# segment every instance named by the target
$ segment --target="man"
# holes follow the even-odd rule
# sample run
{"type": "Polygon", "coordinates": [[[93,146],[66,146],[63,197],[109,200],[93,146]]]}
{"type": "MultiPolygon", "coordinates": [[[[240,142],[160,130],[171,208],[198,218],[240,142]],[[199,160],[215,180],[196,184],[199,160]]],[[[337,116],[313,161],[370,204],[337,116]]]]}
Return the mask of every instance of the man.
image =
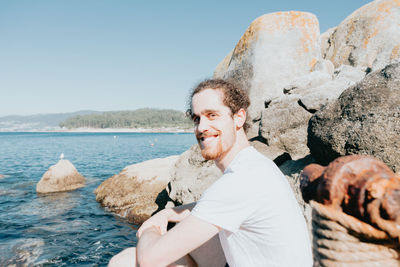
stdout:
{"type": "MultiPolygon", "coordinates": [[[[139,239],[136,251],[125,251],[125,256],[133,261],[132,254],[136,253],[137,261],[141,267],[150,266],[166,266],[175,262],[209,240],[218,233],[225,256],[230,266],[312,266],[311,249],[306,224],[289,184],[277,166],[250,146],[246,134],[246,111],[250,103],[247,94],[242,90],[223,80],[206,80],[198,85],[192,93],[189,112],[195,125],[195,134],[204,158],[208,160],[214,160],[217,166],[223,173],[222,177],[206,190],[198,202],[172,209],[166,209],[158,213],[145,222],[139,229],[137,235],[139,239]],[[169,222],[180,222],[167,232],[167,222],[169,222]]],[[[190,257],[186,257],[186,265],[194,264],[190,257]]]]}

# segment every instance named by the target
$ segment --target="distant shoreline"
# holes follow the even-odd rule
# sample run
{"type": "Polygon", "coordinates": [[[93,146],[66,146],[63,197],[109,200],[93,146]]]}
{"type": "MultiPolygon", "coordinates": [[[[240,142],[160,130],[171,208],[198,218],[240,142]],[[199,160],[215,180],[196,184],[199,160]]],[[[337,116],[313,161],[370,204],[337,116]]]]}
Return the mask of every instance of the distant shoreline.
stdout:
{"type": "Polygon", "coordinates": [[[56,133],[69,133],[67,132],[74,133],[193,133],[193,129],[187,129],[168,127],[163,127],[159,128],[101,128],[86,128],[64,129],[38,129],[26,130],[22,129],[18,130],[2,131],[0,128],[0,133],[24,132],[56,133]]]}
{"type": "Polygon", "coordinates": [[[116,132],[120,132],[124,133],[125,132],[130,133],[128,132],[137,133],[181,133],[179,132],[186,133],[192,133],[194,129],[189,129],[173,128],[166,127],[164,128],[105,128],[101,129],[97,128],[80,128],[64,130],[56,131],[59,132],[88,132],[92,133],[100,132],[98,133],[116,132]]]}

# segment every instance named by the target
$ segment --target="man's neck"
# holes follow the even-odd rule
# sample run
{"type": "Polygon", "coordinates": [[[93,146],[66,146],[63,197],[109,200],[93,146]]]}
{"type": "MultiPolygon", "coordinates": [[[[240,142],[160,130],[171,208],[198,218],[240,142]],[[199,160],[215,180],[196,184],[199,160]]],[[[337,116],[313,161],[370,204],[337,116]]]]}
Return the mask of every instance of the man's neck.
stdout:
{"type": "Polygon", "coordinates": [[[232,148],[221,158],[220,159],[216,159],[215,162],[216,165],[223,173],[225,170],[233,160],[240,151],[250,146],[249,141],[248,143],[247,137],[244,131],[239,131],[237,136],[236,141],[232,148]]]}

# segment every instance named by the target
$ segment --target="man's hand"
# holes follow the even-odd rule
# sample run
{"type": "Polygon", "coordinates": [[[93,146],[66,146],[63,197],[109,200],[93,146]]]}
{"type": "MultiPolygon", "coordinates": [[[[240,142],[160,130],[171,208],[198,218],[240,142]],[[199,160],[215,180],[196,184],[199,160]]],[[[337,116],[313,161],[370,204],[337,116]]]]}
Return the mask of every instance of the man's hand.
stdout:
{"type": "MultiPolygon", "coordinates": [[[[220,229],[216,226],[193,216],[189,215],[169,231],[162,235],[155,226],[148,227],[144,230],[141,231],[137,246],[137,259],[141,267],[153,266],[166,266],[176,261],[206,242],[216,234],[217,234],[220,229]]],[[[148,223],[152,225],[154,223],[148,223]]]]}
{"type": "Polygon", "coordinates": [[[151,217],[143,223],[139,229],[138,229],[136,234],[137,238],[140,238],[145,230],[149,229],[149,228],[153,227],[157,229],[161,235],[163,235],[167,232],[168,218],[168,210],[162,210],[151,217]]]}
{"type": "Polygon", "coordinates": [[[196,203],[195,202],[172,208],[168,208],[160,211],[144,222],[138,230],[136,234],[137,238],[140,238],[145,230],[153,226],[159,229],[161,235],[164,235],[167,231],[168,222],[179,222],[186,218],[186,217],[190,215],[190,211],[192,210],[196,203]]]}

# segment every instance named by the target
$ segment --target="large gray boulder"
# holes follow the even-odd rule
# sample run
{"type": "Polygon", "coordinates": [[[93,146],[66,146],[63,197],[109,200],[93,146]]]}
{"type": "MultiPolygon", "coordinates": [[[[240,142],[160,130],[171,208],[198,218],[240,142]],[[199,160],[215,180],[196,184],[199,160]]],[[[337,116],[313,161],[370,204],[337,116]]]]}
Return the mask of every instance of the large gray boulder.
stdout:
{"type": "Polygon", "coordinates": [[[395,171],[400,171],[400,63],[395,63],[387,66],[383,69],[367,75],[362,81],[344,91],[337,100],[328,105],[317,113],[310,119],[308,131],[308,145],[313,156],[321,163],[326,164],[340,156],[354,154],[370,154],[382,160],[395,171]]]}
{"type": "Polygon", "coordinates": [[[216,166],[213,161],[204,159],[201,154],[199,146],[195,144],[187,151],[182,154],[177,161],[170,185],[169,197],[177,204],[187,204],[198,200],[203,192],[215,181],[222,175],[221,171],[216,166]]]}
{"type": "MultiPolygon", "coordinates": [[[[157,197],[165,188],[170,181],[172,176],[172,170],[179,156],[169,156],[171,157],[154,159],[131,165],[123,169],[119,174],[115,175],[101,183],[95,191],[96,196],[96,200],[113,212],[125,217],[130,221],[136,224],[141,224],[153,214],[159,207],[156,201],[157,197]]],[[[167,202],[168,198],[163,201],[167,202]]]]}
{"type": "MultiPolygon", "coordinates": [[[[288,153],[292,159],[298,159],[310,153],[306,145],[307,137],[307,128],[308,120],[311,118],[312,114],[299,104],[299,97],[289,95],[284,98],[280,98],[271,102],[268,106],[261,114],[260,133],[268,147],[268,151],[283,151],[283,153],[288,153]]],[[[275,154],[277,155],[272,155],[272,160],[281,155],[275,154]]]]}
{"type": "Polygon", "coordinates": [[[74,190],[81,187],[85,186],[85,179],[76,169],[70,161],[62,159],[56,164],[50,167],[44,174],[41,179],[36,186],[36,193],[50,193],[68,191],[74,190]]]}
{"type": "Polygon", "coordinates": [[[214,77],[226,79],[232,81],[248,91],[251,101],[251,105],[248,111],[251,120],[259,120],[262,111],[266,101],[283,95],[282,88],[291,81],[310,72],[316,63],[320,60],[322,60],[318,38],[319,38],[319,24],[317,19],[313,14],[295,11],[288,12],[280,12],[268,14],[262,16],[253,21],[237,44],[235,48],[218,66],[214,72],[214,77]]]}
{"type": "Polygon", "coordinates": [[[328,40],[329,46],[326,50],[325,58],[331,60],[334,64],[336,68],[344,64],[374,70],[380,69],[392,62],[400,58],[400,2],[397,0],[376,0],[358,9],[344,20],[334,31],[328,40]]]}
{"type": "Polygon", "coordinates": [[[335,69],[332,75],[328,75],[323,72],[315,71],[293,82],[284,88],[284,92],[287,94],[297,96],[300,104],[303,107],[308,111],[314,113],[329,103],[337,99],[344,90],[353,85],[364,78],[366,74],[362,69],[353,67],[347,65],[343,65],[336,69],[335,69]]]}
{"type": "Polygon", "coordinates": [[[329,61],[321,61],[317,63],[316,70],[293,81],[284,87],[283,91],[285,95],[274,99],[265,104],[265,108],[262,112],[261,119],[259,126],[259,134],[263,139],[266,146],[263,150],[269,152],[264,154],[274,160],[278,157],[287,152],[291,159],[298,159],[302,158],[310,153],[307,145],[307,132],[308,122],[312,115],[332,101],[336,100],[345,89],[359,81],[366,76],[364,70],[349,66],[342,66],[334,71],[331,76],[327,71],[322,71],[318,70],[318,64],[325,64],[329,65],[329,61]]]}

